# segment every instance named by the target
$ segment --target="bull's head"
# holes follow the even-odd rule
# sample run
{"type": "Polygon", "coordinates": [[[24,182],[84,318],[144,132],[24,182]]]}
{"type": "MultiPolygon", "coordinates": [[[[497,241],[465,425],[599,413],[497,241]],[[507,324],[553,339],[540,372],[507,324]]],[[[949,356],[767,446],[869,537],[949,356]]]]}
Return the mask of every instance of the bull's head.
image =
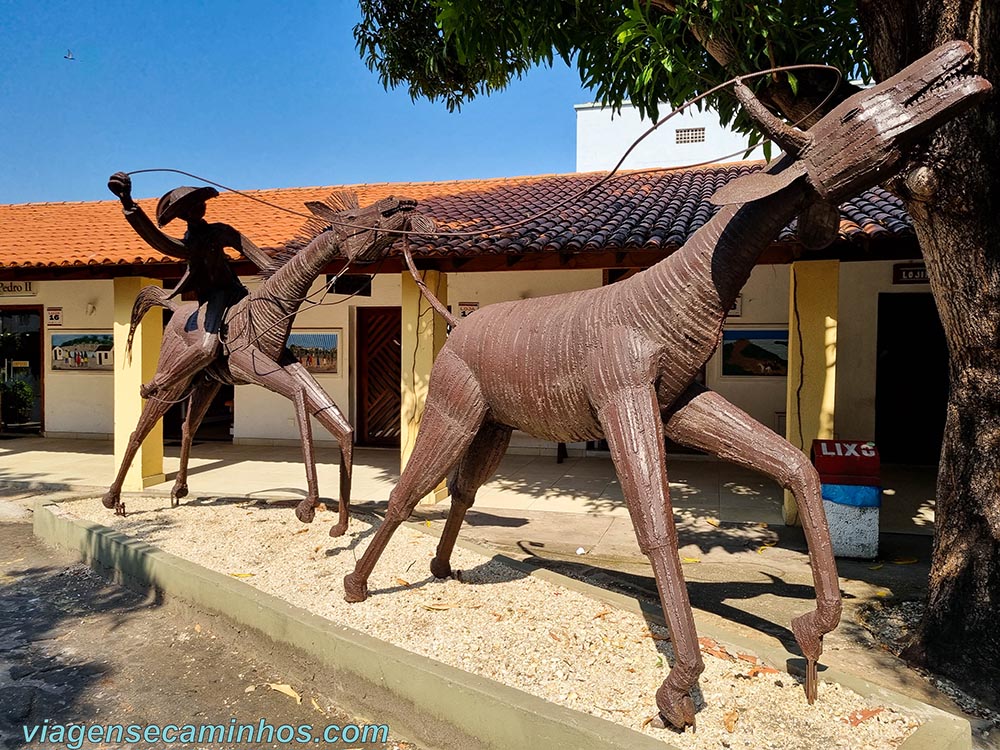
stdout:
{"type": "Polygon", "coordinates": [[[399,232],[410,230],[422,232],[432,232],[435,228],[434,222],[427,216],[416,211],[417,201],[403,198],[388,197],[361,208],[354,193],[341,193],[324,202],[310,202],[306,204],[310,211],[323,222],[330,222],[327,230],[334,235],[336,244],[350,261],[362,263],[374,261],[381,257],[388,247],[400,237],[399,232]]]}
{"type": "Polygon", "coordinates": [[[849,97],[807,131],[797,130],[778,119],[755,98],[747,87],[737,82],[735,93],[768,138],[780,146],[785,155],[764,170],[733,180],[715,193],[710,200],[717,205],[747,202],[771,195],[802,179],[812,192],[807,210],[827,223],[826,234],[837,226],[830,221],[838,203],[894,175],[913,146],[942,124],[959,115],[991,91],[991,83],[972,73],[972,48],[965,42],[956,41],[944,44],[884,82],[849,97]]]}

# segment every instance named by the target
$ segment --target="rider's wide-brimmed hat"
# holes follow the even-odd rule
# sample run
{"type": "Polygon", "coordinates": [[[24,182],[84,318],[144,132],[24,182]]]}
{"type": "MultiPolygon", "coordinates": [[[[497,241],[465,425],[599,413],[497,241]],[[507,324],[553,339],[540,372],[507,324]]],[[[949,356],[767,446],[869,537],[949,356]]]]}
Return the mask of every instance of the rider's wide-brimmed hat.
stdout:
{"type": "Polygon", "coordinates": [[[218,191],[214,188],[209,186],[199,187],[182,186],[174,189],[163,195],[158,202],[156,212],[158,224],[164,226],[178,216],[184,214],[187,210],[196,205],[204,202],[219,195],[218,191]]]}

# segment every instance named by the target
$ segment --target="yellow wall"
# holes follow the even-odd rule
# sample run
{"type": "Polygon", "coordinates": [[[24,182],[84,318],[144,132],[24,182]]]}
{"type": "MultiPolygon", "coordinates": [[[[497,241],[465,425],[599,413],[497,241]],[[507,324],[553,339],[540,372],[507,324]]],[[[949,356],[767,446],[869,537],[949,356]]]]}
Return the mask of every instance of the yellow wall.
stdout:
{"type": "MultiPolygon", "coordinates": [[[[786,410],[786,439],[808,454],[813,439],[834,439],[839,281],[839,261],[805,261],[793,263],[790,270],[789,305],[789,350],[786,410]]],[[[784,508],[785,523],[794,524],[797,520],[797,509],[791,495],[786,490],[784,508]]]]}
{"type": "MultiPolygon", "coordinates": [[[[132,432],[135,428],[145,402],[139,397],[139,386],[154,377],[162,338],[162,310],[157,307],[149,311],[137,329],[133,343],[131,360],[126,362],[125,351],[133,303],[141,288],[148,285],[163,286],[159,280],[137,277],[133,278],[118,278],[114,280],[114,357],[115,361],[114,388],[114,450],[116,471],[120,465],[132,432]]],[[[158,423],[148,435],[132,463],[123,485],[125,491],[136,491],[164,481],[162,423],[158,423]]]]}
{"type": "MultiPolygon", "coordinates": [[[[405,467],[413,450],[426,402],[431,365],[446,340],[446,324],[443,318],[435,312],[421,294],[419,288],[408,272],[402,273],[401,404],[401,447],[400,452],[401,470],[405,467]]],[[[436,271],[426,271],[422,273],[424,282],[443,304],[448,305],[447,275],[436,271]]],[[[447,496],[447,490],[443,484],[425,498],[423,502],[435,502],[447,496]]]]}

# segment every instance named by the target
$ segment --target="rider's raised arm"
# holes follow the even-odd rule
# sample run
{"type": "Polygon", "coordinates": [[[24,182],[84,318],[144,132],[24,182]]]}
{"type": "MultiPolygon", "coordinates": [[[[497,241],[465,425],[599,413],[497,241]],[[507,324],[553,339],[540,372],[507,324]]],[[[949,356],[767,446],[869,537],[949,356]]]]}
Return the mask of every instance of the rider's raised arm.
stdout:
{"type": "Polygon", "coordinates": [[[108,183],[109,189],[120,199],[126,219],[140,237],[149,245],[156,250],[166,255],[184,260],[188,259],[190,254],[184,243],[166,234],[159,229],[131,197],[131,180],[127,174],[119,172],[111,176],[108,183]]]}

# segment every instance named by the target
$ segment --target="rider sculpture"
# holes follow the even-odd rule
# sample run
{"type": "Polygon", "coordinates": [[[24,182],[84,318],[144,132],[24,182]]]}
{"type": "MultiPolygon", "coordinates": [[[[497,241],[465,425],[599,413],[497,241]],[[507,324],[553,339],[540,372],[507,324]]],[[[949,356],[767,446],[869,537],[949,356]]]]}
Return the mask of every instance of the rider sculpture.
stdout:
{"type": "Polygon", "coordinates": [[[226,310],[247,295],[248,291],[234,272],[223,249],[228,247],[236,250],[262,268],[268,265],[269,257],[240,232],[225,223],[209,223],[205,220],[206,202],[220,194],[212,187],[179,187],[163,195],[157,204],[156,213],[157,224],[162,228],[176,218],[187,222],[187,230],[181,240],[162,232],[131,197],[131,178],[126,173],[118,172],[109,178],[108,187],[121,201],[126,219],[139,236],[154,249],[164,254],[187,262],[187,269],[168,298],[192,292],[198,302],[198,309],[186,326],[189,331],[200,330],[203,334],[199,344],[180,351],[169,372],[158,372],[152,380],[140,387],[140,395],[146,399],[153,397],[173,384],[193,375],[214,361],[219,354],[222,328],[226,310]]]}

